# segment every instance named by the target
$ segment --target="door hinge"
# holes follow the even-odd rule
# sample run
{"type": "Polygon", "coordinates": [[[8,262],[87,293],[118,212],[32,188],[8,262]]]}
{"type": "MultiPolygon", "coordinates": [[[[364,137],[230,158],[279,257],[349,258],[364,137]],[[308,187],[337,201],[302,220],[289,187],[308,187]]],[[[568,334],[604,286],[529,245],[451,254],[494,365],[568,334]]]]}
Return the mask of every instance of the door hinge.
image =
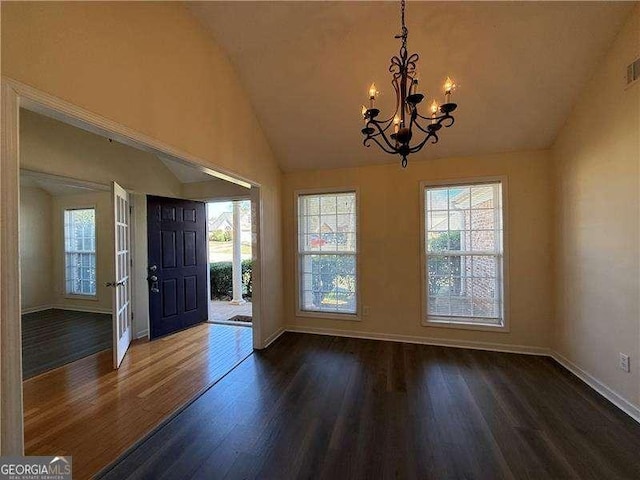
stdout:
{"type": "Polygon", "coordinates": [[[129,205],[129,211],[130,215],[133,215],[133,208],[135,208],[131,205],[129,205]]]}

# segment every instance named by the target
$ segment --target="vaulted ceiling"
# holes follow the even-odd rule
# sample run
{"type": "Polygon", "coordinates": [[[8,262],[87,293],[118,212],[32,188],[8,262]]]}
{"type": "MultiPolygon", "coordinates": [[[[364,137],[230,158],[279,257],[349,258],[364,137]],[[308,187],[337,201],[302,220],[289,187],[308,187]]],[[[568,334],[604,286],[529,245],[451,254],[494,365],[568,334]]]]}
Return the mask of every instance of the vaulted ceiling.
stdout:
{"type": "MultiPolygon", "coordinates": [[[[459,85],[453,100],[459,104],[454,127],[443,132],[439,143],[412,156],[409,160],[545,148],[550,147],[580,92],[632,8],[632,3],[476,2],[409,2],[407,6],[407,25],[409,29],[409,51],[419,53],[420,85],[427,98],[440,98],[443,79],[450,74],[459,85]]],[[[388,71],[389,58],[398,52],[399,42],[393,38],[399,31],[399,2],[202,2],[189,6],[228,54],[284,171],[315,168],[333,168],[400,161],[376,149],[362,147],[360,104],[366,103],[368,87],[373,80],[382,94],[377,106],[390,113],[395,101],[388,71]]],[[[603,92],[603,109],[608,96],[616,92],[603,92]]]]}

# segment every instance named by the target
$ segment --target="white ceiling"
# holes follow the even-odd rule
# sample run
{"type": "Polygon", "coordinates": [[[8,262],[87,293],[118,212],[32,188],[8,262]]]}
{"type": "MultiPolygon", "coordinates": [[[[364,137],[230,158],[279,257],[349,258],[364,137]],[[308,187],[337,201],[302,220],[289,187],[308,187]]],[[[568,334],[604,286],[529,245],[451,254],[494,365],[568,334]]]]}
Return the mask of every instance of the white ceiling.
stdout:
{"type": "MultiPolygon", "coordinates": [[[[459,104],[455,127],[442,132],[440,142],[411,157],[422,159],[550,147],[581,90],[634,5],[630,3],[478,2],[410,2],[407,6],[407,23],[409,30],[409,51],[421,54],[418,65],[423,93],[440,97],[443,79],[450,74],[460,86],[453,99],[459,104]]],[[[389,58],[397,53],[399,42],[392,37],[399,32],[399,2],[206,2],[190,4],[191,11],[206,25],[233,62],[283,170],[341,167],[394,162],[398,159],[362,145],[360,106],[367,101],[366,91],[373,80],[382,94],[379,103],[384,114],[390,111],[394,101],[388,70],[389,58]]]]}
{"type": "Polygon", "coordinates": [[[51,176],[44,174],[20,171],[20,187],[40,188],[52,196],[62,196],[92,193],[102,191],[109,191],[108,187],[101,188],[93,187],[86,185],[81,185],[70,180],[61,179],[61,177],[51,176]]]}

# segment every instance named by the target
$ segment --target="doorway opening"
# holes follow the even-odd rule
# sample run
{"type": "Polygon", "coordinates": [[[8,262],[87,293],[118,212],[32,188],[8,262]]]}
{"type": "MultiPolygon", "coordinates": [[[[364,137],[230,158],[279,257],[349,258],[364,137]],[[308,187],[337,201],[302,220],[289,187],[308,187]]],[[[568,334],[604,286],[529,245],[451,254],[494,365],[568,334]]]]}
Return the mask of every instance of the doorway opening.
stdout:
{"type": "Polygon", "coordinates": [[[20,170],[20,246],[23,379],[28,379],[80,359],[112,348],[112,322],[110,301],[104,296],[105,290],[98,281],[97,271],[101,277],[106,274],[110,264],[108,244],[110,238],[109,213],[111,198],[109,192],[99,186],[77,182],[61,177],[20,170]]]}
{"type": "MultiPolygon", "coordinates": [[[[45,454],[53,449],[74,455],[74,469],[80,477],[92,476],[174,411],[215,382],[251,353],[256,344],[256,328],[208,324],[208,259],[204,253],[204,314],[187,329],[153,342],[150,302],[154,283],[149,274],[149,202],[152,197],[201,205],[204,220],[207,199],[251,198],[251,210],[259,211],[259,186],[236,184],[150,148],[114,140],[110,135],[20,108],[20,159],[12,156],[10,168],[20,168],[20,183],[50,203],[49,207],[33,201],[29,212],[16,208],[20,227],[20,264],[15,272],[31,283],[17,289],[28,297],[37,287],[55,298],[35,301],[16,309],[18,314],[48,312],[48,317],[36,319],[32,329],[29,319],[11,324],[17,326],[16,371],[26,373],[14,389],[3,389],[3,393],[19,399],[16,410],[21,417],[14,431],[29,455],[45,454]],[[49,347],[49,357],[58,357],[56,364],[49,358],[38,358],[38,348],[19,341],[21,336],[29,336],[45,323],[58,339],[53,340],[68,356],[59,355],[49,347]],[[77,317],[101,322],[105,334],[91,349],[69,343],[74,338],[87,342],[87,330],[77,317]],[[30,236],[36,238],[39,257],[29,260],[23,244],[30,236]],[[137,422],[122,422],[135,411],[137,422]],[[64,321],[73,335],[65,334],[64,321]],[[103,428],[118,424],[122,429],[103,428]]],[[[175,256],[186,265],[190,260],[188,248],[201,237],[191,237],[189,229],[183,229],[184,241],[175,256]]],[[[254,235],[251,247],[253,263],[259,263],[259,235],[254,235]]],[[[191,293],[191,277],[187,274],[176,291],[191,293]]],[[[194,297],[183,296],[184,309],[190,311],[194,297]]],[[[202,251],[207,249],[206,228],[203,224],[202,251]]],[[[184,221],[191,221],[186,209],[178,214],[184,221]]],[[[16,200],[30,200],[23,190],[16,200]]]]}
{"type": "Polygon", "coordinates": [[[232,201],[207,202],[208,250],[210,274],[210,287],[209,318],[212,323],[252,326],[253,267],[251,203],[249,199],[237,199],[232,201]]]}

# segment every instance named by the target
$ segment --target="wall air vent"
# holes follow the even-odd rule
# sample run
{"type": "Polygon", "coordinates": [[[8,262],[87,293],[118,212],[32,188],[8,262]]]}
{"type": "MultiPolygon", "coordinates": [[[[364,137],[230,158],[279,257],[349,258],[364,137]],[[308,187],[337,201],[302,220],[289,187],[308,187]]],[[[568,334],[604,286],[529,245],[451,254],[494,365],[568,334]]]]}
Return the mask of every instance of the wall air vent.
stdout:
{"type": "Polygon", "coordinates": [[[632,63],[627,66],[627,86],[636,81],[640,78],[640,57],[632,63]]]}

